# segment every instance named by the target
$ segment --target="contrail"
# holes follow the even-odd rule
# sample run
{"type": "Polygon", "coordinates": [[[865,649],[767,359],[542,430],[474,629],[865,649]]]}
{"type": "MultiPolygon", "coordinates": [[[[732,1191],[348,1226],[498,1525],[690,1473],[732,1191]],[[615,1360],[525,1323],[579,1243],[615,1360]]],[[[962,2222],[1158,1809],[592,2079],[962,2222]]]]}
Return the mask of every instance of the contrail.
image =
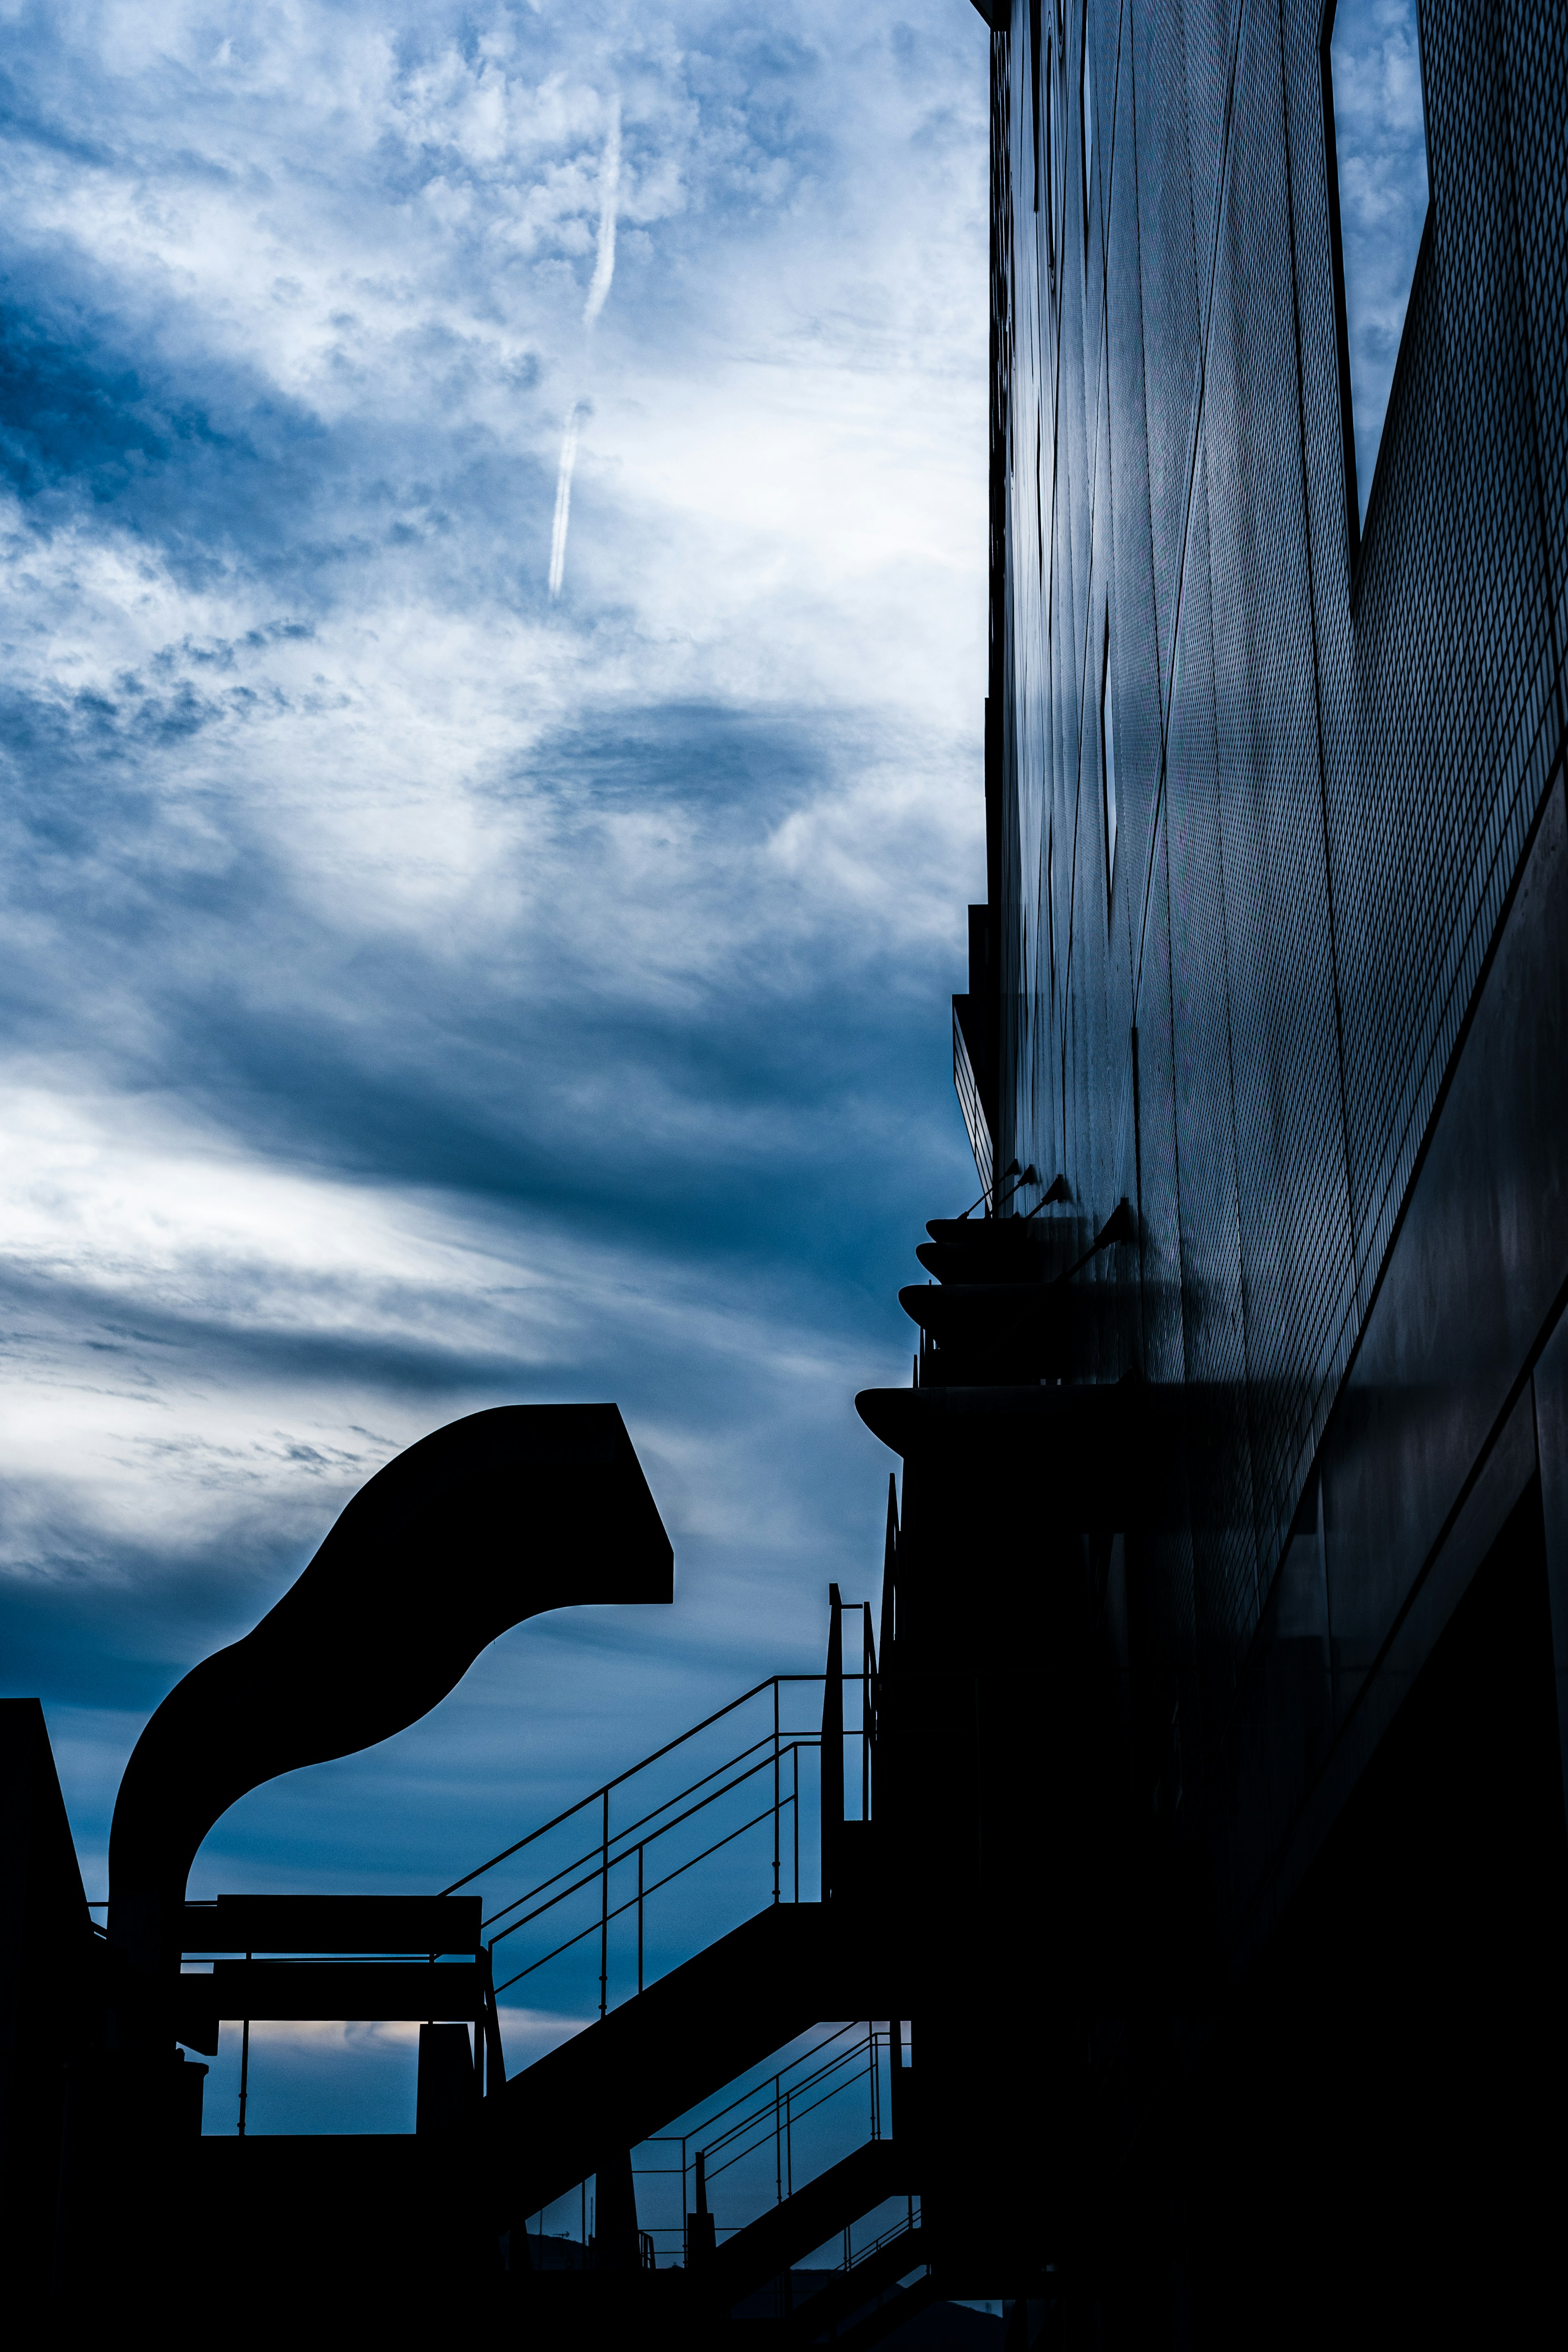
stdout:
{"type": "Polygon", "coordinates": [[[590,329],[602,310],[611,288],[615,266],[616,208],[620,163],[620,102],[618,97],[613,98],[600,174],[600,207],[595,269],[584,311],[584,325],[590,329]]]}
{"type": "Polygon", "coordinates": [[[570,510],[572,482],[578,441],[578,421],[581,404],[574,401],[567,415],[560,462],[553,523],[549,579],[549,594],[552,601],[558,599],[563,583],[570,510]]]}
{"type": "MultiPolygon", "coordinates": [[[[586,338],[607,299],[614,277],[621,126],[619,96],[612,100],[600,173],[600,206],[595,268],[582,316],[586,338]]],[[[585,404],[581,398],[574,400],[567,415],[559,467],[549,578],[549,593],[552,603],[559,598],[563,583],[570,514],[571,490],[579,436],[579,419],[585,404]]]]}

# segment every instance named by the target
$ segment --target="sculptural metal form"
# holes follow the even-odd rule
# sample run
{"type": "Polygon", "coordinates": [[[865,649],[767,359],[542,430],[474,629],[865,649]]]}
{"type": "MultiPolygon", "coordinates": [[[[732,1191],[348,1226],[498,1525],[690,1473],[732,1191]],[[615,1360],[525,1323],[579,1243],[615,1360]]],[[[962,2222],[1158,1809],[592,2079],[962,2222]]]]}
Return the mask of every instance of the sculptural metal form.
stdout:
{"type": "Polygon", "coordinates": [[[349,1502],[302,1575],[250,1633],[195,1667],[155,1711],[130,1759],[116,1801],[110,1843],[110,1939],[127,1965],[117,2022],[121,2046],[153,2046],[171,2038],[167,2009],[178,1970],[178,1916],[194,1855],[219,1816],[247,1792],[280,1773],[369,1748],[416,1721],[449,1693],[484,1646],[523,1619],[560,1606],[671,1600],[673,1551],[615,1404],[506,1406],[471,1415],[430,1434],[389,1463],[349,1502]]]}

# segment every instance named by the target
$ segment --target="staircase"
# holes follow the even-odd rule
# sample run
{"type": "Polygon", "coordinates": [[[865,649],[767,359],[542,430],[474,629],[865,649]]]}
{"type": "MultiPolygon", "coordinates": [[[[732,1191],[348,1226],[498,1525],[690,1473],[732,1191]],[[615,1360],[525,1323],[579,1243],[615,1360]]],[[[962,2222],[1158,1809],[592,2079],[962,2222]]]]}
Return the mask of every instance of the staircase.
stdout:
{"type": "Polygon", "coordinates": [[[608,2159],[647,2140],[673,2118],[688,2114],[825,2019],[864,2015],[875,2003],[879,1967],[859,1922],[837,1918],[832,1906],[808,1903],[769,1907],[506,2083],[487,2115],[504,2226],[519,2223],[565,2194],[608,2159]]]}
{"type": "MultiPolygon", "coordinates": [[[[846,2341],[845,2324],[855,2320],[869,2302],[885,2310],[885,2300],[912,2271],[921,2273],[918,2285],[905,2292],[918,2294],[927,2280],[924,2234],[919,2221],[911,2220],[879,2239],[855,2262],[795,2307],[780,2324],[779,2334],[784,2345],[806,2345],[830,2334],[838,2344],[846,2341]]],[[[912,2314],[908,2305],[900,2307],[892,2324],[900,2324],[912,2314]]]]}
{"type": "Polygon", "coordinates": [[[915,2304],[892,2289],[925,2264],[911,2147],[882,2130],[908,2104],[902,2030],[876,2021],[910,2012],[913,1990],[900,1958],[889,1952],[874,1901],[873,1797],[879,1685],[869,1609],[843,1602],[835,1588],[825,1674],[763,1682],[443,1890],[447,1901],[487,1889],[482,1950],[499,1999],[523,1983],[598,1980],[595,2021],[510,2078],[492,2058],[476,2145],[486,2228],[511,2247],[509,2289],[547,2339],[657,2323],[686,2326],[699,2340],[759,2323],[728,2318],[737,2303],[773,2286],[781,2343],[805,2345],[842,2323],[876,2331],[879,2297],[902,2319],[915,2304]],[[747,1858],[761,1906],[695,1952],[657,1973],[658,1902],[682,1909],[723,1858],[747,1858]],[[634,2165],[680,2188],[679,2222],[658,2227],[629,2208],[646,2250],[639,2261],[624,2222],[613,2245],[605,2216],[624,2180],[628,2208],[634,2165]],[[542,2267],[544,2211],[579,2191],[582,2241],[542,2267]],[[790,2309],[791,2270],[831,2242],[845,2251],[829,2284],[790,2309]],[[837,2114],[840,2145],[859,2084],[872,2137],[824,2162],[821,2125],[837,2114]],[[869,2246],[854,2239],[856,2226],[895,2199],[902,2209],[869,2246]],[[820,1722],[790,1728],[802,1685],[821,1696],[820,1722]],[[858,1618],[859,1662],[844,1666],[844,1617],[858,1618]],[[599,2227],[587,2233],[588,2180],[595,2182],[599,2227]],[[773,2171],[771,2202],[757,2189],[759,2164],[773,2171]],[[820,1816],[802,1853],[803,1812],[820,1816]],[[707,2208],[717,2184],[724,2220],[707,2208]],[[798,2048],[821,2025],[825,2040],[798,2048]]]}
{"type": "MultiPolygon", "coordinates": [[[[219,2016],[358,2013],[473,2020],[474,2045],[460,2023],[421,2026],[419,2126],[413,2137],[353,2147],[291,2138],[205,2140],[189,2210],[216,2245],[237,2210],[267,2227],[243,2259],[268,2262],[269,2292],[331,2262],[334,2234],[367,2247],[384,2279],[466,2277],[500,2317],[511,2313],[545,2348],[674,2332],[697,2346],[762,2327],[783,2346],[872,2343],[936,2297],[921,2199],[925,2165],[902,2021],[930,2001],[928,1945],[946,1915],[909,1906],[918,1855],[887,1843],[908,1808],[909,1738],[882,1750],[883,1679],[898,1622],[898,1515],[890,1480],[879,1643],[868,1607],[832,1588],[825,1671],[762,1682],[422,1902],[233,1898],[185,1910],[185,1948],[216,1956],[212,1976],[182,1979],[190,2041],[219,2016]],[[510,2076],[505,2064],[506,1996],[521,1989],[547,2012],[592,2021],[510,2076]],[[761,2297],[773,2303],[770,2321],[737,2314],[761,2297]],[[571,2243],[542,2234],[564,2217],[571,2243]],[[823,2250],[843,2250],[824,2284],[823,2250]]],[[[945,1234],[932,1228],[944,1275],[950,1252],[967,1279],[947,1290],[963,1318],[983,1286],[1035,1331],[1036,1301],[1061,1272],[1059,1235],[945,1234]]],[[[913,1401],[931,1404],[944,1385],[929,1334],[913,1401]]],[[[953,1327],[942,1350],[968,1367],[972,1336],[953,1327]]]]}
{"type": "MultiPolygon", "coordinates": [[[[743,2229],[719,2249],[703,2277],[718,2307],[726,2310],[758,2284],[788,2273],[793,2265],[867,2213],[894,2198],[913,2199],[914,2188],[910,2161],[892,2141],[873,2140],[862,2146],[743,2229]]],[[[846,2275],[855,2277],[858,2265],[846,2275]]]]}

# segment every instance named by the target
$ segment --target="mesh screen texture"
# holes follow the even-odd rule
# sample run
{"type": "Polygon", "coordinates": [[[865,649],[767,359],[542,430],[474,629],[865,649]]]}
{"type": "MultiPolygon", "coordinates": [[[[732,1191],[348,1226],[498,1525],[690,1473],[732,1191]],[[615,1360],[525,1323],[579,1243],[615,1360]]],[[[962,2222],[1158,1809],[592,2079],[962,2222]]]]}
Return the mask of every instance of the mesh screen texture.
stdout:
{"type": "Polygon", "coordinates": [[[994,692],[1005,701],[1001,838],[1005,1050],[999,1157],[1066,1172],[1086,1221],[1135,1198],[1142,1239],[1093,1269],[1130,1298],[1091,1376],[1187,1382],[1205,1415],[1182,1525],[1151,1569],[1189,1743],[1213,1740],[1299,1509],[1311,1459],[1376,1286],[1443,1084],[1561,744],[1568,557],[1568,17],[1514,0],[1423,0],[1420,21],[1432,200],[1363,530],[1347,500],[1320,0],[1090,0],[1035,58],[1023,0],[993,44],[994,692]],[[1098,698],[1108,627],[1119,804],[1116,865],[1108,872],[1098,698]],[[1032,144],[1046,78],[1058,132],[1037,184],[1032,144]],[[1095,111],[1088,186],[1079,98],[1089,88],[1095,111]]]}

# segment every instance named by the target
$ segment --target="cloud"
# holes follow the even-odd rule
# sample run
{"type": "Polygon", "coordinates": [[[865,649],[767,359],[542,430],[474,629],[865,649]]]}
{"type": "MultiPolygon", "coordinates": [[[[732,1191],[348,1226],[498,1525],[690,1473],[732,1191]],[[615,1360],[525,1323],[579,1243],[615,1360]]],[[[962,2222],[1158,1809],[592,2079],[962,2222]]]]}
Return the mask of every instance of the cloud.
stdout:
{"type": "MultiPolygon", "coordinates": [[[[621,116],[619,98],[611,100],[605,148],[600,168],[600,200],[595,267],[582,317],[586,338],[602,310],[614,279],[616,215],[621,152],[621,116]]],[[[581,421],[588,406],[584,397],[574,399],[566,418],[559,465],[549,573],[549,593],[552,603],[559,598],[563,586],[570,516],[572,483],[575,465],[581,421]]]]}
{"type": "Polygon", "coordinates": [[[552,601],[559,597],[563,584],[570,512],[571,489],[577,452],[581,403],[574,401],[565,423],[557,479],[556,500],[552,527],[548,589],[552,601]]]}
{"type": "Polygon", "coordinates": [[[610,101],[604,152],[600,168],[600,196],[595,268],[583,313],[584,328],[591,328],[600,314],[610,291],[615,269],[616,214],[621,161],[621,110],[618,95],[610,101]]]}
{"type": "Polygon", "coordinates": [[[1336,11],[1331,54],[1358,493],[1364,520],[1428,200],[1425,125],[1415,0],[1362,0],[1336,11]]]}
{"type": "Polygon", "coordinates": [[[962,982],[964,901],[980,890],[986,353],[984,35],[944,4],[912,20],[809,5],[784,28],[756,8],[165,7],[157,18],[103,4],[11,12],[0,289],[0,881],[11,951],[1,977],[0,1624],[10,1688],[43,1693],[95,1895],[115,1782],[142,1719],[188,1664],[253,1622],[306,1560],[343,1500],[393,1451],[459,1412],[507,1399],[617,1397],[678,1548],[677,1607],[540,1621],[497,1646],[437,1715],[382,1750],[257,1792],[208,1841],[203,1885],[436,1885],[576,1774],[587,1785],[761,1673],[816,1662],[827,1578],[858,1588],[876,1573],[888,1462],[854,1420],[854,1388],[908,1370],[897,1292],[925,1216],[973,1192],[947,1066],[946,992],[962,982]],[[581,400],[591,313],[593,425],[564,467],[561,420],[581,400]]]}

